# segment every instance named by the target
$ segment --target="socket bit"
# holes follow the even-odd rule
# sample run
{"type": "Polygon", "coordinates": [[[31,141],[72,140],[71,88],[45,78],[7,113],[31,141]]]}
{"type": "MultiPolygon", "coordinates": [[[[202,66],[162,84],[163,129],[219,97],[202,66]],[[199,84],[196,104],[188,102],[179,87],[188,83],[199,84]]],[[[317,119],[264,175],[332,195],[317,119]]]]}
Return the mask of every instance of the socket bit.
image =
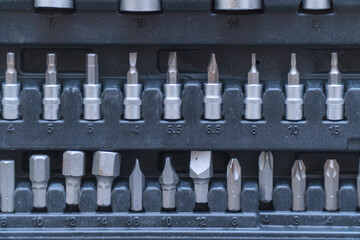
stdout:
{"type": "Polygon", "coordinates": [[[121,11],[132,12],[154,12],[161,11],[161,1],[159,0],[121,0],[120,3],[120,9],[121,11]]]}
{"type": "Polygon", "coordinates": [[[302,7],[304,10],[315,11],[323,10],[327,10],[331,8],[331,0],[303,0],[302,3],[302,7]]]}
{"type": "Polygon", "coordinates": [[[17,74],[15,66],[15,53],[7,53],[7,68],[5,74],[5,81],[2,85],[2,90],[3,94],[2,101],[2,117],[7,120],[14,120],[19,119],[20,115],[20,109],[19,111],[20,101],[20,91],[21,85],[17,81],[17,74]]]}
{"type": "Polygon", "coordinates": [[[165,161],[165,165],[162,174],[159,178],[159,181],[161,185],[162,191],[162,200],[163,208],[167,209],[171,209],[175,208],[175,198],[176,190],[179,180],[178,176],[175,171],[172,165],[170,156],[169,158],[168,156],[165,161]]]}
{"type": "Polygon", "coordinates": [[[238,211],[240,211],[240,203],[241,183],[241,167],[237,159],[236,158],[232,158],[227,166],[227,183],[228,203],[228,210],[233,212],[238,211]]]}
{"type": "Polygon", "coordinates": [[[261,10],[262,8],[262,0],[215,0],[215,10],[224,11],[234,11],[239,10],[237,11],[254,10],[261,10]]]}
{"type": "Polygon", "coordinates": [[[204,89],[205,93],[204,100],[204,118],[208,120],[220,120],[222,117],[222,83],[220,83],[219,78],[219,73],[215,55],[216,54],[212,53],[211,56],[210,62],[208,68],[208,79],[207,83],[204,83],[204,89]]]}
{"type": "Polygon", "coordinates": [[[292,181],[292,189],[293,199],[292,210],[295,211],[305,211],[306,208],[305,203],[306,180],[306,168],[304,162],[301,160],[296,160],[293,166],[291,171],[292,181]]]}
{"type": "Polygon", "coordinates": [[[135,165],[131,174],[129,178],[129,185],[131,196],[131,211],[133,211],[138,212],[143,210],[143,192],[145,188],[145,178],[142,172],[140,166],[139,161],[140,160],[136,159],[135,165]]]}
{"type": "Polygon", "coordinates": [[[0,181],[1,203],[1,212],[14,212],[14,203],[15,181],[15,162],[12,160],[4,160],[0,161],[0,181]]]}
{"type": "Polygon", "coordinates": [[[339,182],[339,166],[336,160],[334,159],[328,159],[325,164],[324,167],[324,180],[325,192],[326,196],[325,209],[328,211],[334,211],[338,210],[338,199],[337,194],[338,196],[339,182]]]}
{"type": "Polygon", "coordinates": [[[212,152],[210,151],[191,151],[190,164],[190,177],[194,180],[195,198],[195,203],[208,203],[208,199],[209,183],[210,179],[213,175],[212,152]]]}
{"type": "Polygon", "coordinates": [[[68,9],[74,9],[74,0],[35,0],[34,5],[35,8],[51,8],[68,9]]]}
{"type": "Polygon", "coordinates": [[[110,206],[111,202],[111,194],[113,182],[120,174],[120,167],[121,161],[120,156],[117,152],[96,151],[93,156],[92,175],[96,176],[97,182],[97,205],[103,207],[110,206]]]}
{"type": "Polygon", "coordinates": [[[262,151],[259,157],[259,183],[260,201],[267,203],[272,201],[273,187],[273,156],[271,152],[268,152],[262,151]]]}
{"type": "Polygon", "coordinates": [[[66,191],[66,203],[69,205],[79,205],[79,195],[81,183],[81,180],[85,173],[85,156],[84,152],[80,151],[66,151],[63,155],[63,165],[62,173],[65,177],[66,191]]]}
{"type": "Polygon", "coordinates": [[[48,184],[48,182],[50,178],[50,160],[48,156],[46,155],[33,155],[30,157],[29,164],[30,179],[32,183],[33,201],[33,207],[38,208],[45,208],[46,206],[46,195],[48,184]]]}

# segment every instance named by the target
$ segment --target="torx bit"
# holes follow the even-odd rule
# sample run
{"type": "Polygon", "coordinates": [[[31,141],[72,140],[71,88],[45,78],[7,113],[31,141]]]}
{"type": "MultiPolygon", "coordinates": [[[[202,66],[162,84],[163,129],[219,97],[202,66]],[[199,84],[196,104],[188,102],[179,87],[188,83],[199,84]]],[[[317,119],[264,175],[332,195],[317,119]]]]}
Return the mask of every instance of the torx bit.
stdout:
{"type": "Polygon", "coordinates": [[[195,203],[208,203],[208,199],[209,183],[210,179],[213,175],[212,152],[210,151],[191,151],[190,168],[190,177],[194,180],[195,198],[195,203]]]}
{"type": "Polygon", "coordinates": [[[219,73],[218,66],[216,60],[215,54],[212,52],[210,62],[208,68],[208,79],[207,83],[204,83],[204,90],[205,94],[204,99],[204,118],[208,120],[220,120],[222,117],[222,84],[219,80],[219,73]]]}
{"type": "Polygon", "coordinates": [[[20,107],[20,92],[21,84],[17,80],[17,74],[15,66],[15,53],[7,53],[7,67],[5,75],[5,81],[2,85],[3,98],[2,99],[2,117],[7,120],[17,120],[20,116],[19,105],[20,107]]]}
{"type": "Polygon", "coordinates": [[[299,81],[300,77],[299,73],[297,69],[296,62],[296,55],[297,54],[293,53],[291,55],[291,68],[288,74],[288,84],[291,85],[299,85],[299,81]]]}
{"type": "Polygon", "coordinates": [[[131,174],[129,178],[129,185],[131,196],[131,210],[137,212],[142,211],[143,209],[143,192],[145,188],[145,178],[142,172],[140,166],[139,161],[140,160],[136,159],[135,165],[131,174]]]}
{"type": "Polygon", "coordinates": [[[240,203],[241,183],[241,167],[237,159],[236,158],[232,158],[227,166],[227,183],[228,203],[228,210],[231,211],[239,211],[240,209],[240,203]]]}
{"type": "Polygon", "coordinates": [[[79,204],[79,195],[81,183],[81,180],[85,173],[85,156],[84,152],[80,151],[66,151],[63,155],[63,165],[62,173],[65,177],[66,191],[66,203],[69,205],[75,205],[79,204]]]}
{"type": "Polygon", "coordinates": [[[113,182],[120,174],[120,169],[121,161],[120,156],[117,152],[96,151],[93,156],[92,175],[96,176],[97,182],[97,205],[102,207],[106,207],[110,206],[111,202],[111,193],[113,182]]]}
{"type": "Polygon", "coordinates": [[[259,157],[259,183],[260,201],[261,201],[265,203],[273,201],[272,200],[273,186],[273,156],[271,152],[268,152],[262,151],[259,157]]]}
{"type": "Polygon", "coordinates": [[[30,179],[32,183],[33,201],[33,207],[38,208],[45,208],[46,206],[46,195],[48,184],[48,182],[50,178],[50,160],[48,156],[46,155],[32,155],[30,158],[29,171],[30,179]]]}
{"type": "Polygon", "coordinates": [[[328,211],[336,211],[338,208],[338,200],[337,196],[339,187],[339,166],[336,160],[334,159],[328,159],[325,164],[324,167],[324,182],[326,198],[325,209],[328,211]]]}
{"type": "Polygon", "coordinates": [[[331,65],[331,69],[329,73],[329,78],[328,83],[326,86],[327,99],[326,100],[326,116],[328,120],[334,121],[338,121],[344,119],[344,87],[341,82],[341,74],[338,68],[338,60],[337,53],[332,53],[331,65]]]}
{"type": "Polygon", "coordinates": [[[57,65],[56,54],[47,54],[47,66],[45,83],[43,86],[43,92],[44,96],[43,101],[43,118],[46,120],[58,120],[60,117],[60,102],[61,104],[60,96],[61,86],[58,82],[57,77],[56,63],[57,65]]]}
{"type": "Polygon", "coordinates": [[[178,176],[175,171],[172,165],[170,156],[169,158],[168,156],[165,161],[165,165],[162,174],[159,178],[159,181],[161,185],[162,191],[162,200],[163,208],[166,209],[171,209],[175,208],[175,198],[176,190],[179,180],[178,176]]]}
{"type": "Polygon", "coordinates": [[[1,212],[14,212],[14,202],[15,180],[15,162],[12,160],[4,160],[0,161],[0,181],[1,203],[1,212]]]}
{"type": "Polygon", "coordinates": [[[259,81],[259,73],[256,67],[256,54],[252,54],[252,64],[251,69],[248,74],[248,82],[245,86],[245,101],[244,99],[245,107],[245,119],[250,120],[261,120],[262,118],[262,92],[263,86],[259,81]]]}
{"type": "Polygon", "coordinates": [[[296,160],[293,166],[291,171],[292,181],[292,189],[293,199],[292,210],[295,211],[305,211],[305,201],[306,181],[306,168],[304,162],[301,160],[296,160]]]}
{"type": "Polygon", "coordinates": [[[360,209],[360,158],[359,161],[358,169],[357,182],[357,196],[358,206],[360,209]]]}
{"type": "Polygon", "coordinates": [[[139,83],[138,76],[138,71],[136,67],[137,63],[137,53],[130,53],[129,56],[129,60],[130,66],[129,70],[127,74],[127,83],[124,84],[125,99],[124,100],[124,118],[127,120],[140,120],[141,118],[141,107],[142,103],[141,96],[142,88],[142,84],[139,83]]]}
{"type": "Polygon", "coordinates": [[[101,109],[101,92],[102,86],[99,82],[99,75],[98,58],[97,54],[87,54],[86,62],[87,66],[86,77],[86,82],[83,86],[84,96],[83,102],[84,110],[84,120],[98,120],[102,118],[101,109]]]}

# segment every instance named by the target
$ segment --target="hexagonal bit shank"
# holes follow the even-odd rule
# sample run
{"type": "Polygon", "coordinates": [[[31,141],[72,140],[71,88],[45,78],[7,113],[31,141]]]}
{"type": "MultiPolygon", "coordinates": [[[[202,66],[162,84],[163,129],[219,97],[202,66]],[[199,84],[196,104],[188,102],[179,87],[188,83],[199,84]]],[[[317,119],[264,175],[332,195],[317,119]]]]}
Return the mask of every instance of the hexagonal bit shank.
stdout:
{"type": "Polygon", "coordinates": [[[12,160],[3,160],[1,161],[0,162],[0,175],[1,203],[1,212],[13,212],[14,210],[14,202],[15,180],[15,162],[12,160]]]}
{"type": "Polygon", "coordinates": [[[262,151],[259,157],[259,183],[260,201],[264,202],[268,202],[272,201],[273,185],[273,156],[271,152],[268,152],[262,151]]]}
{"type": "Polygon", "coordinates": [[[131,210],[134,211],[142,211],[143,207],[142,201],[143,197],[143,193],[145,186],[145,178],[140,168],[139,161],[140,160],[136,159],[136,162],[133,170],[129,178],[129,185],[131,196],[131,210]]]}
{"type": "Polygon", "coordinates": [[[175,200],[176,190],[179,180],[178,176],[175,171],[172,165],[170,156],[169,158],[168,156],[165,161],[165,165],[162,174],[159,179],[160,185],[161,183],[162,193],[162,200],[163,208],[168,209],[176,208],[175,207],[175,200]]]}
{"type": "Polygon", "coordinates": [[[237,159],[236,158],[232,158],[229,163],[227,167],[227,183],[228,203],[228,210],[231,211],[239,211],[240,209],[240,203],[241,183],[241,167],[237,159]]]}
{"type": "Polygon", "coordinates": [[[334,159],[328,159],[325,164],[324,167],[324,180],[325,192],[326,196],[325,209],[328,211],[336,211],[338,208],[338,199],[337,194],[338,196],[339,182],[339,166],[336,160],[334,159]]]}
{"type": "Polygon", "coordinates": [[[292,187],[293,199],[292,210],[295,211],[305,211],[306,206],[305,205],[305,201],[306,181],[306,168],[304,162],[301,160],[296,160],[292,168],[291,174],[292,178],[292,187]]]}
{"type": "Polygon", "coordinates": [[[50,160],[48,156],[46,155],[32,155],[30,158],[30,164],[29,168],[30,172],[30,179],[32,183],[33,199],[33,207],[38,208],[45,208],[46,206],[46,193],[48,185],[48,182],[50,178],[50,160]]]}

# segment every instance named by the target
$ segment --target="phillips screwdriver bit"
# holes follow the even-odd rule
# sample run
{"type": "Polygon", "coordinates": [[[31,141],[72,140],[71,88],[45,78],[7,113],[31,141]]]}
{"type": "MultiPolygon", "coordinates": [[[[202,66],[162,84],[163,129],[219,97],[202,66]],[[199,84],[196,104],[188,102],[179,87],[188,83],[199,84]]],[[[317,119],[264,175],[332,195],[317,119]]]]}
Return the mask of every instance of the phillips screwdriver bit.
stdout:
{"type": "Polygon", "coordinates": [[[325,164],[324,167],[324,182],[326,198],[325,209],[328,211],[336,211],[338,208],[338,201],[337,197],[339,186],[339,166],[336,160],[334,159],[328,159],[325,164]]]}
{"type": "Polygon", "coordinates": [[[213,175],[212,152],[210,151],[191,151],[190,168],[190,177],[193,178],[194,183],[195,195],[195,203],[207,203],[208,199],[209,183],[210,179],[213,175]]]}
{"type": "Polygon", "coordinates": [[[96,151],[93,156],[92,175],[96,176],[97,182],[97,205],[103,207],[110,206],[111,202],[111,194],[113,182],[120,174],[120,163],[121,161],[119,153],[114,152],[96,151]]]}
{"type": "Polygon", "coordinates": [[[286,95],[286,102],[285,100],[286,108],[286,119],[290,121],[298,121],[302,119],[303,117],[303,95],[304,87],[300,82],[300,78],[299,73],[296,66],[296,54],[294,53],[292,54],[291,55],[291,67],[290,71],[288,75],[288,85],[287,83],[285,87],[286,95]]]}
{"type": "Polygon", "coordinates": [[[87,66],[86,75],[86,82],[83,86],[84,96],[83,102],[84,110],[84,120],[98,120],[102,118],[101,109],[101,90],[102,86],[99,82],[99,75],[98,58],[97,54],[87,54],[86,62],[87,66]]]}
{"type": "Polygon", "coordinates": [[[244,99],[245,107],[245,119],[250,120],[261,120],[262,118],[262,92],[263,86],[259,81],[259,73],[256,67],[256,54],[252,54],[252,64],[251,69],[248,74],[248,82],[245,86],[245,101],[244,99]]]}
{"type": "Polygon", "coordinates": [[[326,116],[328,120],[335,121],[342,120],[344,117],[344,86],[341,82],[341,74],[338,68],[338,60],[337,53],[332,53],[331,65],[331,69],[329,73],[329,80],[326,86],[327,99],[326,100],[326,116]]]}
{"type": "Polygon", "coordinates": [[[159,181],[161,185],[162,191],[162,198],[163,208],[167,209],[171,209],[175,208],[175,198],[176,190],[179,180],[178,176],[175,171],[172,165],[170,156],[169,158],[168,156],[165,161],[165,165],[162,174],[159,179],[159,181]]]}
{"type": "Polygon", "coordinates": [[[240,209],[240,203],[241,183],[241,167],[237,159],[236,158],[232,158],[227,166],[227,183],[228,203],[228,210],[231,211],[239,211],[240,209]]]}
{"type": "Polygon", "coordinates": [[[129,178],[129,185],[131,196],[131,210],[137,212],[142,211],[143,209],[143,202],[142,204],[143,198],[143,192],[145,188],[145,178],[142,172],[140,166],[139,161],[140,160],[136,159],[136,162],[132,172],[129,178]]]}
{"type": "Polygon", "coordinates": [[[77,205],[79,202],[79,195],[81,183],[81,180],[85,173],[85,156],[84,152],[78,151],[66,151],[63,155],[63,165],[62,173],[65,177],[66,191],[66,203],[69,205],[77,205]]]}
{"type": "Polygon", "coordinates": [[[57,71],[56,67],[57,63],[56,58],[56,54],[47,54],[47,66],[45,83],[43,86],[43,92],[44,96],[43,101],[43,118],[46,120],[58,120],[60,117],[60,94],[61,86],[58,82],[57,75],[57,71]]]}
{"type": "Polygon", "coordinates": [[[164,84],[164,95],[165,93],[164,102],[164,119],[169,120],[177,120],[181,119],[181,106],[182,104],[181,95],[182,86],[179,82],[179,75],[177,65],[177,56],[176,52],[170,52],[169,57],[168,66],[168,70],[166,75],[167,83],[164,84]]]}
{"type": "Polygon", "coordinates": [[[259,157],[259,183],[260,201],[267,203],[272,201],[273,185],[273,156],[271,152],[268,152],[262,151],[259,157]]]}
{"type": "Polygon", "coordinates": [[[0,161],[0,181],[1,203],[1,212],[14,212],[14,202],[15,180],[15,162],[12,160],[4,160],[0,161]]]}
{"type": "Polygon", "coordinates": [[[142,84],[139,83],[138,76],[138,71],[136,67],[137,63],[137,53],[130,53],[129,56],[129,60],[130,66],[129,70],[127,74],[127,83],[124,84],[125,99],[124,100],[124,118],[127,120],[137,120],[141,119],[141,107],[142,103],[141,96],[142,88],[142,84]]]}
{"type": "Polygon", "coordinates": [[[7,53],[7,67],[5,75],[5,81],[2,85],[3,96],[2,101],[2,117],[7,120],[17,120],[20,116],[19,105],[20,107],[20,90],[21,86],[17,79],[17,74],[15,66],[15,53],[7,53]]]}
{"type": "Polygon", "coordinates": [[[291,174],[292,178],[292,189],[293,199],[292,210],[295,211],[305,211],[305,201],[306,181],[306,168],[304,162],[301,160],[296,160],[292,168],[291,174]]]}
{"type": "Polygon", "coordinates": [[[48,184],[48,182],[50,178],[50,160],[48,156],[46,155],[32,155],[29,160],[30,164],[29,165],[30,179],[32,183],[33,201],[33,207],[38,208],[45,208],[46,206],[46,195],[48,184]]]}
{"type": "Polygon", "coordinates": [[[216,54],[212,53],[211,56],[210,62],[208,68],[208,79],[207,83],[204,83],[204,89],[205,93],[204,102],[204,118],[208,120],[217,120],[221,119],[222,115],[222,83],[220,83],[219,78],[219,73],[215,55],[216,54]]]}

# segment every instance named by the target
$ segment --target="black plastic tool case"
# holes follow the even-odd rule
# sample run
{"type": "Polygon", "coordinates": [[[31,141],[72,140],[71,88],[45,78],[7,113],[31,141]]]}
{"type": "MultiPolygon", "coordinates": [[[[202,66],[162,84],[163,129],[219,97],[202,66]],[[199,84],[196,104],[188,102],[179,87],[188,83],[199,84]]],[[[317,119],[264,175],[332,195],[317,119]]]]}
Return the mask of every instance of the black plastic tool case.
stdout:
{"type": "Polygon", "coordinates": [[[162,0],[163,12],[147,14],[132,14],[120,12],[118,0],[75,0],[76,11],[57,12],[33,10],[33,0],[0,0],[0,72],[5,73],[6,52],[16,52],[19,80],[22,84],[21,101],[21,120],[13,121],[0,120],[0,158],[16,160],[16,174],[15,213],[0,215],[0,238],[23,239],[42,237],[46,239],[99,239],[103,238],[190,239],[268,239],[291,238],[295,239],[360,238],[360,215],[357,208],[356,180],[360,147],[360,49],[360,2],[356,0],[333,0],[333,8],[327,12],[303,12],[300,0],[264,0],[263,10],[251,12],[215,12],[211,0],[162,0]],[[96,209],[96,179],[91,174],[92,153],[98,150],[118,151],[122,156],[120,177],[114,183],[111,208],[96,209]],[[99,54],[100,74],[103,85],[102,104],[103,119],[99,121],[82,121],[82,85],[85,80],[85,55],[90,52],[99,54]],[[183,87],[183,120],[174,122],[162,120],[163,88],[169,51],[177,51],[180,76],[183,87]],[[59,76],[62,85],[61,120],[53,122],[41,120],[42,86],[44,79],[46,53],[57,52],[59,76]],[[67,150],[84,150],[87,157],[87,174],[82,183],[79,208],[68,208],[65,203],[64,178],[61,174],[62,153],[67,150]],[[332,51],[337,51],[346,91],[345,100],[346,120],[337,122],[325,121],[325,85],[332,51]],[[128,54],[131,50],[139,53],[138,69],[144,86],[142,120],[134,122],[123,120],[123,86],[128,68],[128,54]],[[210,185],[208,206],[195,206],[193,188],[188,169],[191,150],[213,150],[214,175],[210,185]],[[203,121],[203,96],[202,83],[207,79],[206,70],[211,51],[216,53],[221,79],[224,85],[223,102],[223,121],[203,121]],[[301,79],[305,86],[304,107],[304,120],[299,122],[284,121],[284,86],[290,66],[290,54],[296,51],[301,79]],[[48,205],[46,210],[34,212],[32,208],[32,195],[28,174],[29,156],[37,153],[47,153],[51,159],[51,179],[47,193],[48,205]],[[264,87],[263,120],[253,122],[244,120],[244,85],[250,66],[250,54],[257,53],[257,64],[264,87]],[[174,166],[181,179],[177,193],[177,212],[164,212],[161,208],[161,192],[158,178],[162,170],[165,156],[172,156],[174,166]],[[336,158],[340,166],[339,212],[324,211],[323,166],[326,158],[336,158]],[[274,156],[274,182],[273,203],[264,205],[259,203],[257,180],[258,172],[258,156],[262,150],[271,150],[274,156]],[[226,166],[231,157],[237,157],[241,163],[243,179],[241,212],[227,213],[226,166]],[[292,199],[290,177],[291,167],[295,159],[303,159],[307,168],[306,212],[291,212],[292,199]],[[128,177],[137,157],[148,182],[144,194],[144,213],[129,212],[128,177]]]}

